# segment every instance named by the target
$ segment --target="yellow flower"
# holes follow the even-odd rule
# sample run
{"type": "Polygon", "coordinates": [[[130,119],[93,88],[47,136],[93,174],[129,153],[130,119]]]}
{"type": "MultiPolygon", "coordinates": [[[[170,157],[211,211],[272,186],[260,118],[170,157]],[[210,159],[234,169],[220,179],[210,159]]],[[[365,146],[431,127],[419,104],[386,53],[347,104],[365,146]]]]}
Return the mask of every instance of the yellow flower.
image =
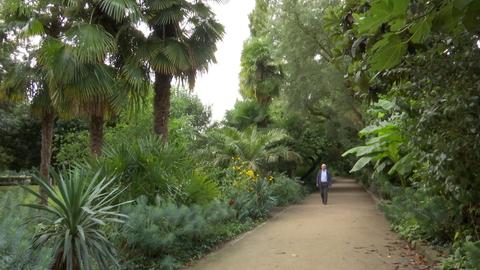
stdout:
{"type": "Polygon", "coordinates": [[[255,172],[254,171],[250,169],[251,170],[246,171],[246,175],[248,175],[248,176],[253,178],[255,176],[255,172]]]}

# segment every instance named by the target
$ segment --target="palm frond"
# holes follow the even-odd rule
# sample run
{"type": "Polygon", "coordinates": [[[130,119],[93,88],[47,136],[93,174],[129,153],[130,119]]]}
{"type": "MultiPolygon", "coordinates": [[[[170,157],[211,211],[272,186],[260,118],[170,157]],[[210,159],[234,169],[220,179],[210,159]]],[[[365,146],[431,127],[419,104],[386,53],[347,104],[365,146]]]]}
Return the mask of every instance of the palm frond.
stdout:
{"type": "Polygon", "coordinates": [[[139,6],[136,1],[130,0],[99,0],[99,5],[100,9],[115,20],[115,21],[120,22],[124,20],[125,18],[130,17],[134,21],[138,21],[141,16],[141,12],[139,6]]]}
{"type": "Polygon", "coordinates": [[[146,5],[152,9],[154,11],[159,11],[167,9],[172,7],[176,5],[183,4],[186,2],[182,0],[148,0],[147,2],[146,0],[146,5]]]}
{"type": "Polygon", "coordinates": [[[79,24],[67,32],[67,43],[72,47],[72,51],[79,61],[84,63],[91,62],[103,62],[107,54],[114,51],[116,47],[113,36],[109,33],[100,25],[86,24],[79,24]]]}
{"type": "Polygon", "coordinates": [[[33,37],[31,36],[41,35],[45,33],[45,30],[43,25],[41,21],[37,19],[33,18],[31,18],[27,23],[22,30],[21,36],[24,38],[33,37]]]}
{"type": "Polygon", "coordinates": [[[185,10],[175,5],[168,8],[160,10],[157,10],[150,20],[149,20],[152,25],[163,25],[176,24],[182,21],[183,21],[187,14],[185,10]]]}
{"type": "Polygon", "coordinates": [[[189,58],[190,54],[189,53],[189,49],[183,44],[173,39],[172,39],[165,41],[165,46],[163,50],[164,55],[171,61],[171,63],[181,70],[186,70],[189,68],[190,64],[189,58]]]}

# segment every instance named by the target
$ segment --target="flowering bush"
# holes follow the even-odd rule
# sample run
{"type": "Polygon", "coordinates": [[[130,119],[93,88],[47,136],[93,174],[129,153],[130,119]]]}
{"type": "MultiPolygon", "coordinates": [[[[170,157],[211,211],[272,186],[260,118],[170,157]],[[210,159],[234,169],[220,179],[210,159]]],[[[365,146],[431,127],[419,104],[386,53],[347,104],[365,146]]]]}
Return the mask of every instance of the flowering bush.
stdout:
{"type": "Polygon", "coordinates": [[[274,182],[274,177],[271,175],[263,175],[261,174],[250,166],[249,166],[247,162],[243,161],[238,157],[231,157],[231,165],[226,171],[226,182],[227,188],[231,186],[247,191],[253,191],[253,187],[258,180],[263,179],[270,183],[274,182]]]}

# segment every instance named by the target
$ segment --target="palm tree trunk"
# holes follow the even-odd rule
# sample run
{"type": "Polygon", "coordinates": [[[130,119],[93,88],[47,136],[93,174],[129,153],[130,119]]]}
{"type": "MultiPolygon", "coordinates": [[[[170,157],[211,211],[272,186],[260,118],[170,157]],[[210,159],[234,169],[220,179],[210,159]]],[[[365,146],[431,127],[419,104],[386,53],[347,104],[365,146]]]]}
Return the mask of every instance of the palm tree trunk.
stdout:
{"type": "MultiPolygon", "coordinates": [[[[41,154],[40,173],[47,183],[51,185],[52,184],[49,175],[49,168],[51,160],[52,148],[53,133],[54,119],[54,113],[49,112],[45,112],[42,116],[41,123],[41,154]]],[[[47,196],[44,190],[40,189],[41,198],[40,201],[41,204],[47,204],[48,200],[47,196]]]]}
{"type": "Polygon", "coordinates": [[[103,138],[104,118],[104,114],[103,110],[99,110],[99,111],[91,114],[90,119],[90,141],[91,153],[95,156],[100,156],[102,152],[103,138]]]}
{"type": "Polygon", "coordinates": [[[155,92],[153,108],[154,106],[154,131],[156,134],[161,135],[164,142],[168,142],[168,123],[169,119],[170,105],[171,85],[172,75],[165,75],[157,72],[155,75],[154,90],[155,92]]]}

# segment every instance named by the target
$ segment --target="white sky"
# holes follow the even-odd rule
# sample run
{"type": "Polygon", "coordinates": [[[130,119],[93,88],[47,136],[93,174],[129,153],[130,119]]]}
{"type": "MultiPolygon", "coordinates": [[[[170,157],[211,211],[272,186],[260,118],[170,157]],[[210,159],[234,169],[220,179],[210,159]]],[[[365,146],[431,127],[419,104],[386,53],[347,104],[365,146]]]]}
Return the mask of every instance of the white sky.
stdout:
{"type": "Polygon", "coordinates": [[[223,41],[218,44],[218,49],[216,53],[217,64],[211,65],[207,74],[200,75],[197,79],[194,91],[205,105],[212,105],[212,121],[221,120],[227,110],[233,108],[236,100],[241,98],[239,92],[239,83],[240,59],[243,43],[250,36],[248,25],[248,15],[253,9],[255,4],[255,0],[230,0],[220,4],[212,4],[214,12],[216,13],[218,20],[225,26],[225,35],[223,41]]]}

